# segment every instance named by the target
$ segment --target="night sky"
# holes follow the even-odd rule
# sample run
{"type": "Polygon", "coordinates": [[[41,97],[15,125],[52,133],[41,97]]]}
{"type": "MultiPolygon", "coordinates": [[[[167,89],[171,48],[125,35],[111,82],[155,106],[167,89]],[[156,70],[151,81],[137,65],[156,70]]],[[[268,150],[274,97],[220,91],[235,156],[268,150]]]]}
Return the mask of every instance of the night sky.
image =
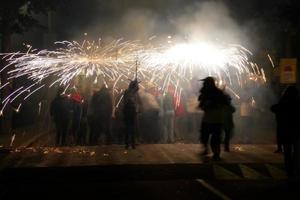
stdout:
{"type": "MultiPolygon", "coordinates": [[[[164,37],[169,34],[182,37],[186,37],[187,33],[182,31],[186,27],[181,24],[176,24],[178,18],[185,17],[190,21],[196,21],[192,16],[197,12],[202,12],[203,5],[211,4],[212,11],[208,10],[206,14],[214,16],[220,13],[217,9],[214,11],[214,5],[222,5],[226,10],[226,17],[229,17],[239,34],[243,35],[242,39],[238,41],[249,48],[253,51],[259,49],[269,51],[276,51],[278,54],[285,55],[286,42],[289,36],[292,41],[292,56],[298,55],[299,53],[296,47],[299,42],[299,16],[297,9],[299,6],[296,0],[270,0],[262,1],[258,0],[250,1],[231,0],[215,1],[183,0],[148,1],[130,0],[91,0],[87,1],[77,0],[65,1],[58,6],[53,18],[53,31],[57,40],[65,40],[82,39],[84,33],[88,33],[88,39],[96,39],[100,37],[116,38],[137,39],[144,40],[154,35],[158,37],[164,37]]],[[[42,37],[30,37],[28,41],[38,45],[42,37]]],[[[221,24],[220,28],[230,29],[226,23],[221,24]]],[[[205,14],[201,19],[205,18],[205,14]]],[[[203,29],[207,28],[204,25],[203,29]]]]}

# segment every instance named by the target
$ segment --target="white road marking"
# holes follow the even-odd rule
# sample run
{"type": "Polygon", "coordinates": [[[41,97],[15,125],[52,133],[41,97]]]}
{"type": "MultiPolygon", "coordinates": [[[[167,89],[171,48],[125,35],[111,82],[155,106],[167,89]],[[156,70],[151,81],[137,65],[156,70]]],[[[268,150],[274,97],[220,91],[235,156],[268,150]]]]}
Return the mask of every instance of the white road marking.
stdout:
{"type": "Polygon", "coordinates": [[[197,179],[195,180],[201,184],[201,185],[207,189],[212,192],[219,197],[224,200],[231,200],[231,198],[230,198],[215,188],[211,185],[207,183],[207,182],[202,179],[197,179]]]}

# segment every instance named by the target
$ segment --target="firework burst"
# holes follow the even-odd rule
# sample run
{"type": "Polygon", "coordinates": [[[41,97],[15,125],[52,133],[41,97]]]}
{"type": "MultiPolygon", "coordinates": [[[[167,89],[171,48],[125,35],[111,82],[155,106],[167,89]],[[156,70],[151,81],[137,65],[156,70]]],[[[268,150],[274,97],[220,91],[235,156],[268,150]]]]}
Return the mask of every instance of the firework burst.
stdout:
{"type": "MultiPolygon", "coordinates": [[[[8,80],[24,77],[28,80],[1,100],[2,106],[0,113],[1,116],[5,108],[9,103],[13,103],[16,99],[27,100],[33,94],[45,87],[51,87],[55,85],[64,86],[66,91],[73,83],[73,80],[80,76],[87,78],[91,78],[94,84],[99,80],[105,83],[108,81],[112,82],[113,88],[117,87],[118,83],[123,80],[133,79],[137,76],[144,81],[153,83],[164,93],[170,84],[175,88],[175,95],[179,96],[179,102],[182,89],[182,85],[189,82],[191,78],[195,77],[200,78],[209,75],[218,77],[222,84],[229,83],[229,85],[242,85],[241,80],[247,78],[256,79],[261,76],[265,82],[264,71],[248,59],[252,53],[240,45],[226,45],[197,42],[193,42],[164,46],[159,48],[155,47],[144,46],[140,43],[136,41],[128,41],[116,40],[106,44],[102,44],[100,39],[96,42],[84,41],[82,43],[66,41],[54,43],[60,47],[53,51],[49,50],[44,50],[38,51],[29,46],[27,53],[12,53],[2,54],[8,63],[1,71],[2,72],[8,67],[8,80]],[[10,70],[10,66],[15,66],[11,69],[10,70]]],[[[0,90],[9,86],[8,82],[0,85],[0,90]]],[[[116,101],[118,105],[122,98],[116,101]]],[[[235,95],[234,90],[231,90],[235,95]]]]}
{"type": "Polygon", "coordinates": [[[266,81],[263,69],[259,69],[256,63],[252,62],[249,58],[253,55],[251,52],[242,46],[233,44],[229,45],[214,44],[203,42],[193,42],[189,43],[185,43],[149,50],[144,52],[141,57],[141,66],[143,66],[143,71],[151,72],[151,81],[156,82],[160,82],[163,90],[169,85],[175,86],[176,91],[180,92],[179,87],[182,83],[190,81],[194,77],[201,79],[205,76],[216,76],[220,82],[220,84],[232,85],[242,85],[241,80],[249,79],[253,80],[253,78],[257,79],[260,78],[264,81],[266,81]]]}
{"type": "MultiPolygon", "coordinates": [[[[54,44],[62,46],[54,51],[46,50],[42,50],[37,52],[37,50],[28,45],[28,49],[27,53],[12,53],[2,54],[8,63],[1,71],[2,72],[7,68],[14,65],[13,69],[8,71],[8,80],[24,77],[27,79],[29,84],[25,84],[15,90],[2,100],[2,104],[1,115],[3,111],[8,103],[12,103],[17,99],[21,97],[25,100],[29,98],[33,94],[37,92],[45,86],[51,87],[57,85],[68,87],[75,78],[80,75],[93,78],[95,83],[99,79],[106,81],[110,81],[114,82],[120,80],[120,77],[128,77],[135,72],[135,67],[133,63],[135,62],[135,56],[142,47],[136,42],[123,41],[119,40],[113,41],[107,44],[101,44],[101,39],[97,42],[93,42],[85,41],[81,44],[75,41],[71,42],[67,41],[57,42],[54,44]],[[54,77],[54,81],[49,84],[43,82],[50,77],[54,77]]],[[[4,88],[10,84],[5,82],[0,89],[4,88]]]]}

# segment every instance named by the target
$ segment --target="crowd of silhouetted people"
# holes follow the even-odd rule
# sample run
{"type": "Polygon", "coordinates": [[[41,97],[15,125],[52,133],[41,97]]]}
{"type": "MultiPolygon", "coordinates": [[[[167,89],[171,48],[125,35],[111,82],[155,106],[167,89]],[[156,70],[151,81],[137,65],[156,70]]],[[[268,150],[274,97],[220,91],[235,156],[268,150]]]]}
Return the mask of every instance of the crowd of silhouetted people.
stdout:
{"type": "MultiPolygon", "coordinates": [[[[157,90],[141,90],[137,79],[130,82],[127,88],[121,95],[119,109],[115,109],[110,89],[104,86],[93,94],[89,101],[78,92],[76,92],[66,95],[63,88],[59,88],[56,96],[51,103],[50,112],[56,127],[56,146],[73,145],[96,145],[117,143],[124,144],[126,149],[130,148],[135,149],[137,143],[173,143],[182,136],[180,132],[187,131],[195,123],[200,125],[193,127],[200,131],[198,134],[198,140],[203,144],[204,148],[202,155],[207,155],[211,149],[214,160],[220,160],[221,143],[224,143],[224,151],[230,152],[230,141],[233,135],[234,125],[234,120],[233,115],[236,109],[229,94],[216,85],[216,80],[212,77],[207,77],[201,80],[203,84],[199,91],[198,102],[192,105],[201,111],[202,115],[199,119],[192,116],[185,118],[186,129],[181,129],[180,124],[182,124],[180,115],[184,113],[186,109],[179,100],[179,96],[171,85],[163,94],[159,94],[157,90]]],[[[275,113],[277,126],[277,139],[278,147],[276,153],[283,153],[286,167],[289,176],[293,176],[295,171],[295,165],[299,165],[300,140],[298,120],[297,116],[300,112],[299,93],[298,89],[294,86],[289,86],[284,92],[279,101],[271,107],[271,111],[275,113]]],[[[245,93],[240,100],[240,122],[246,143],[250,141],[253,136],[253,119],[250,113],[250,108],[253,101],[250,96],[245,93]]]]}
{"type": "MultiPolygon", "coordinates": [[[[198,92],[199,96],[194,95],[196,102],[190,103],[191,105],[185,107],[184,103],[189,103],[181,99],[180,95],[176,92],[174,87],[170,86],[161,94],[156,89],[141,89],[138,80],[134,80],[130,82],[127,88],[121,95],[120,102],[116,110],[114,106],[111,91],[108,87],[104,86],[94,92],[90,99],[77,92],[66,94],[63,88],[59,88],[56,96],[51,103],[50,110],[51,115],[56,127],[56,138],[55,142],[57,146],[74,145],[97,145],[117,143],[125,145],[125,148],[136,149],[136,143],[172,143],[185,139],[189,132],[193,133],[192,139],[194,143],[201,142],[204,146],[203,155],[209,154],[209,149],[211,149],[216,160],[220,160],[220,144],[224,142],[224,151],[230,152],[230,141],[233,135],[234,123],[233,115],[236,110],[235,106],[232,104],[230,95],[216,85],[216,80],[212,77],[208,77],[202,80],[202,86],[198,92]],[[195,109],[187,113],[190,108],[195,109]]],[[[241,118],[246,122],[247,118],[247,107],[241,104],[241,118]]],[[[249,105],[251,101],[247,100],[245,104],[249,105]]]]}
{"type": "MultiPolygon", "coordinates": [[[[220,144],[224,142],[224,151],[230,151],[230,141],[233,135],[235,125],[233,115],[236,109],[229,94],[216,85],[216,80],[212,77],[208,77],[202,80],[202,86],[198,92],[198,102],[188,106],[184,105],[187,101],[180,99],[179,95],[171,85],[162,94],[154,89],[141,89],[137,80],[130,81],[128,88],[121,94],[121,99],[117,109],[114,106],[110,88],[104,86],[98,90],[89,98],[77,92],[66,94],[63,88],[59,88],[56,96],[51,103],[50,112],[56,127],[56,145],[60,146],[69,145],[96,145],[117,143],[124,144],[126,148],[135,148],[137,143],[173,143],[184,138],[190,131],[196,136],[192,139],[198,138],[204,146],[203,154],[206,155],[211,149],[214,155],[214,159],[220,159],[220,144]],[[199,110],[198,114],[193,115],[198,112],[191,111],[188,116],[187,114],[189,107],[194,107],[199,110]],[[200,130],[200,134],[194,133],[200,130]],[[209,141],[211,147],[208,148],[209,141]]],[[[296,132],[297,128],[295,118],[289,119],[292,113],[298,113],[298,90],[291,86],[286,91],[277,105],[272,106],[272,110],[276,115],[276,120],[278,124],[277,129],[278,152],[283,152],[287,153],[291,147],[284,144],[287,140],[295,141],[292,135],[285,132],[290,129],[290,132],[296,132]],[[289,102],[292,98],[295,102],[289,102]]],[[[241,95],[239,108],[240,118],[240,127],[239,131],[245,133],[241,135],[244,143],[251,143],[251,137],[253,137],[253,116],[251,116],[251,108],[253,101],[246,87],[244,87],[245,94],[241,95]]]]}
{"type": "MultiPolygon", "coordinates": [[[[58,89],[56,97],[51,101],[50,112],[56,127],[56,146],[75,145],[95,145],[117,143],[125,144],[126,148],[130,147],[135,148],[135,143],[173,143],[179,140],[183,140],[185,136],[182,132],[194,132],[194,138],[191,136],[192,139],[199,138],[200,118],[193,115],[186,117],[187,109],[180,97],[173,86],[169,86],[162,95],[156,89],[141,89],[137,80],[133,80],[129,84],[127,88],[121,95],[121,99],[117,109],[114,108],[111,90],[105,86],[94,92],[90,99],[75,91],[67,95],[63,88],[58,89]]],[[[231,98],[226,94],[224,99],[228,105],[224,111],[228,110],[225,123],[227,127],[224,129],[225,135],[225,150],[229,151],[229,141],[231,137],[234,124],[232,114],[236,109],[230,104],[231,98]]],[[[197,110],[205,110],[204,121],[209,113],[210,107],[215,107],[214,103],[208,107],[206,104],[206,87],[205,86],[199,98],[200,104],[200,108],[197,103],[190,106],[197,110]]],[[[208,83],[210,78],[204,80],[204,85],[208,83]]],[[[213,87],[222,94],[223,90],[213,87]]],[[[205,133],[206,136],[207,140],[210,133],[205,133]]],[[[208,123],[203,123],[203,128],[208,123]]]]}
{"type": "Polygon", "coordinates": [[[158,95],[157,90],[150,90],[140,89],[138,80],[134,80],[129,83],[128,87],[120,96],[120,102],[117,109],[114,106],[111,91],[108,87],[104,86],[100,89],[95,91],[89,100],[78,92],[66,93],[62,87],[58,89],[56,97],[52,100],[50,108],[50,113],[55,124],[56,128],[56,146],[75,145],[96,145],[118,143],[126,144],[126,148],[135,148],[136,143],[175,143],[175,118],[184,112],[181,106],[175,106],[174,90],[170,87],[168,91],[163,95],[158,95]]]}

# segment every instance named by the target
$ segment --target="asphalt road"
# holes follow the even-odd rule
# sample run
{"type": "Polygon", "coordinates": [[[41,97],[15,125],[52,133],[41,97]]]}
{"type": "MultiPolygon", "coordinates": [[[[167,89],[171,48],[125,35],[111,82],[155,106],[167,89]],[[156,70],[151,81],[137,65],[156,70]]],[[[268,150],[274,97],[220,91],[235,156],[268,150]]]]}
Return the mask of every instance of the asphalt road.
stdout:
{"type": "Polygon", "coordinates": [[[218,162],[211,161],[211,154],[207,157],[199,157],[201,146],[196,144],[160,144],[150,145],[141,145],[135,150],[125,151],[123,146],[113,145],[93,147],[65,147],[61,148],[49,147],[32,147],[20,149],[13,149],[13,151],[1,151],[0,156],[0,199],[74,199],[163,199],[226,199],[300,199],[299,186],[289,183],[285,174],[281,155],[273,153],[275,145],[233,145],[231,153],[222,153],[222,160],[218,162]]]}
{"type": "Polygon", "coordinates": [[[246,179],[239,179],[219,180],[215,178],[209,179],[201,179],[196,169],[197,165],[192,166],[180,165],[160,165],[150,166],[146,165],[128,166],[91,166],[87,167],[27,168],[12,168],[2,171],[0,178],[0,199],[55,199],[60,198],[71,199],[75,198],[86,199],[198,199],[223,199],[227,200],[232,199],[300,199],[300,194],[297,190],[299,187],[294,188],[289,185],[287,180],[263,179],[252,180],[246,179]],[[186,170],[186,176],[182,173],[186,170]]]}

